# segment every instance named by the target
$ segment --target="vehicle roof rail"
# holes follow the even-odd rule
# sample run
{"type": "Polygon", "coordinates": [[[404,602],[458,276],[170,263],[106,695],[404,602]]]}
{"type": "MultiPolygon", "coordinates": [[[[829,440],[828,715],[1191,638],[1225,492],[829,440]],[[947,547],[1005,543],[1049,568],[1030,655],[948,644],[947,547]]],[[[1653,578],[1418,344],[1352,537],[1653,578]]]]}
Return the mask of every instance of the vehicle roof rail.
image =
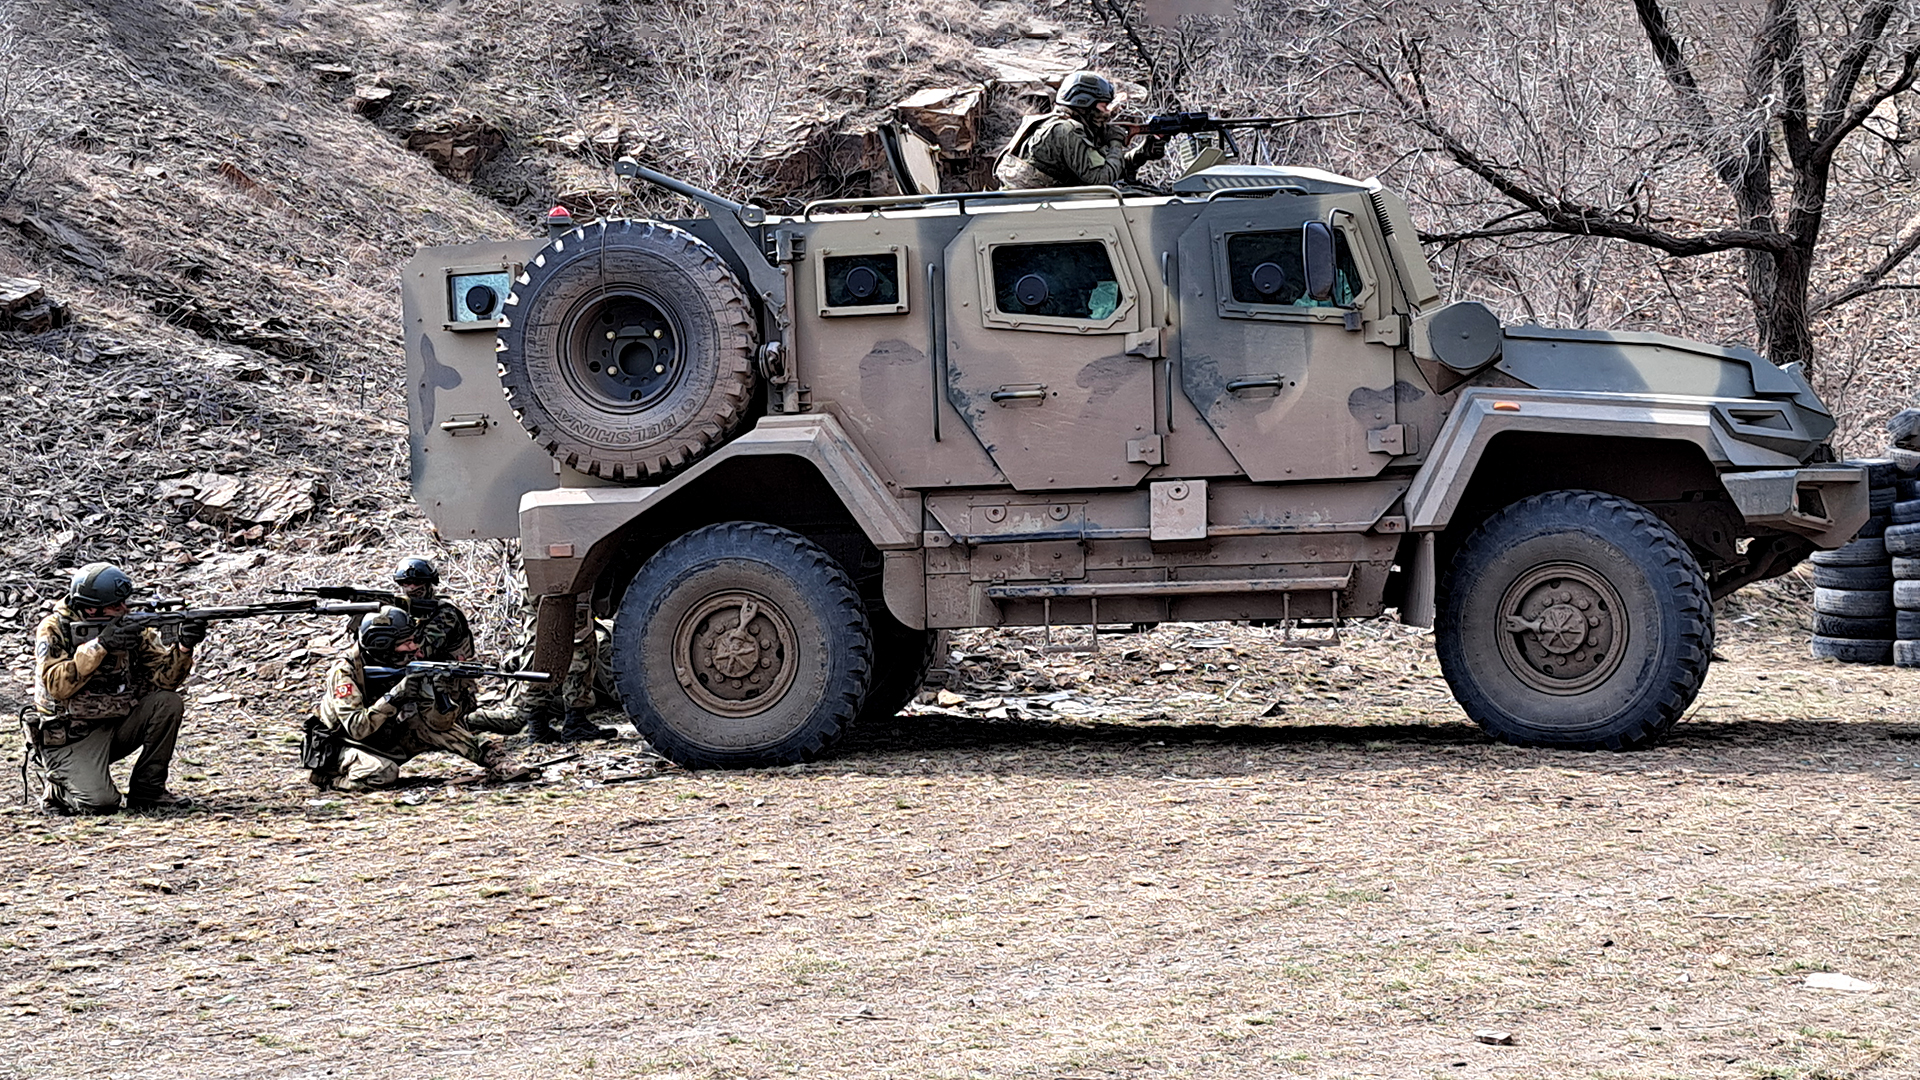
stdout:
{"type": "Polygon", "coordinates": [[[805,204],[802,213],[803,218],[810,220],[816,212],[918,208],[952,203],[964,214],[970,202],[1004,202],[1017,200],[1047,202],[1063,199],[1109,198],[1119,200],[1129,197],[1165,197],[1159,193],[1126,190],[1110,185],[1092,185],[1076,187],[1021,189],[979,192],[953,192],[908,196],[900,195],[818,200],[805,204]]]}

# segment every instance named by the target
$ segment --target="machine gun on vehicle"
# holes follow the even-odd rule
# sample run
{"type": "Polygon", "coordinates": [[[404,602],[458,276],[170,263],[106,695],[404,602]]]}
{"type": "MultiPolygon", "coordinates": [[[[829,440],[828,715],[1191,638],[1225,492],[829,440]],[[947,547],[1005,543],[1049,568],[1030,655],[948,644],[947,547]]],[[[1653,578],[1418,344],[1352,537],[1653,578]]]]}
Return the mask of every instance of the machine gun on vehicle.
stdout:
{"type": "Polygon", "coordinates": [[[1131,137],[1144,135],[1165,137],[1210,135],[1218,138],[1231,159],[1243,160],[1244,156],[1232,132],[1237,129],[1263,131],[1298,123],[1319,121],[1357,115],[1355,110],[1329,114],[1302,114],[1286,116],[1239,117],[1216,116],[1205,111],[1184,111],[1153,115],[1143,122],[1123,122],[1118,125],[1131,137]]]}
{"type": "Polygon", "coordinates": [[[76,620],[72,624],[76,645],[95,639],[111,628],[136,634],[149,628],[179,627],[189,623],[208,623],[265,617],[350,615],[373,613],[380,605],[372,603],[341,603],[314,597],[300,600],[273,601],[219,607],[189,608],[182,598],[159,598],[138,602],[127,613],[108,619],[76,620]]]}
{"type": "Polygon", "coordinates": [[[388,683],[414,676],[427,676],[432,681],[436,709],[444,713],[451,709],[452,703],[440,686],[438,681],[443,678],[498,678],[531,683],[547,683],[553,681],[553,676],[546,672],[491,668],[477,662],[457,661],[411,661],[401,666],[368,666],[363,669],[370,684],[376,681],[388,683]]]}

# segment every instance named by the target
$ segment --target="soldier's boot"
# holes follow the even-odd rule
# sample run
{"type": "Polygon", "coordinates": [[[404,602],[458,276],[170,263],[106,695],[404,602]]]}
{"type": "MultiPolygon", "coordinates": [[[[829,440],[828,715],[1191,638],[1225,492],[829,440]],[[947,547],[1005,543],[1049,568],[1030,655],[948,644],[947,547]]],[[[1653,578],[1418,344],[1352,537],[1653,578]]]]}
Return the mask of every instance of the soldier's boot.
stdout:
{"type": "Polygon", "coordinates": [[[566,742],[614,739],[618,733],[615,729],[598,727],[589,721],[587,709],[568,708],[565,713],[564,724],[559,736],[560,740],[566,742]]]}
{"type": "Polygon", "coordinates": [[[527,731],[531,741],[537,743],[552,743],[561,741],[561,735],[553,729],[549,715],[544,710],[534,713],[528,720],[527,731]]]}

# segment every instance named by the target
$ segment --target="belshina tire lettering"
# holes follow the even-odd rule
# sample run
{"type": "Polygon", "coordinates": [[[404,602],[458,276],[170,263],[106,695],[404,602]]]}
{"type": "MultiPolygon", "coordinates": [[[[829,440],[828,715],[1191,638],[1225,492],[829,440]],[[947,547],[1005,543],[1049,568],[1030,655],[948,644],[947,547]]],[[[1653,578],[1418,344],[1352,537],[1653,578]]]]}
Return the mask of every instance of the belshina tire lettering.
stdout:
{"type": "Polygon", "coordinates": [[[1436,647],[1444,674],[1465,711],[1495,738],[1518,745],[1584,749],[1626,749],[1655,743],[1679,719],[1704,680],[1712,652],[1712,614],[1705,579],[1693,554],[1667,524],[1636,503],[1595,491],[1560,491],[1529,497],[1494,514],[1471,535],[1452,562],[1436,634],[1436,647]],[[1583,636],[1571,632],[1586,622],[1583,636]]]}
{"type": "Polygon", "coordinates": [[[600,221],[565,234],[532,259],[507,300],[497,345],[500,379],[516,415],[533,438],[562,463],[587,474],[625,481],[662,477],[715,447],[741,423],[752,395],[753,324],[746,293],[718,254],[692,234],[657,221],[600,221]]]}

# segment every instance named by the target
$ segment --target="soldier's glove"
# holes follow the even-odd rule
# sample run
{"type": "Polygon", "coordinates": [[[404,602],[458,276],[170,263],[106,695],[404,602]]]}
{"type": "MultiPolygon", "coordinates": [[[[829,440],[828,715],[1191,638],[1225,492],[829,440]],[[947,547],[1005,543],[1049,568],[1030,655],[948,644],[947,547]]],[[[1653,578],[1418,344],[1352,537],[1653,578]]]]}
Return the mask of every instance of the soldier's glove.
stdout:
{"type": "Polygon", "coordinates": [[[209,625],[206,621],[196,619],[183,622],[177,627],[176,641],[179,646],[188,649],[193,649],[203,642],[209,633],[209,625]]]}
{"type": "Polygon", "coordinates": [[[102,628],[97,638],[102,647],[110,651],[125,651],[136,647],[143,639],[143,629],[122,619],[117,619],[102,628]]]}
{"type": "Polygon", "coordinates": [[[1161,136],[1154,135],[1148,137],[1128,155],[1135,161],[1141,163],[1163,159],[1166,155],[1166,140],[1161,136]]]}

